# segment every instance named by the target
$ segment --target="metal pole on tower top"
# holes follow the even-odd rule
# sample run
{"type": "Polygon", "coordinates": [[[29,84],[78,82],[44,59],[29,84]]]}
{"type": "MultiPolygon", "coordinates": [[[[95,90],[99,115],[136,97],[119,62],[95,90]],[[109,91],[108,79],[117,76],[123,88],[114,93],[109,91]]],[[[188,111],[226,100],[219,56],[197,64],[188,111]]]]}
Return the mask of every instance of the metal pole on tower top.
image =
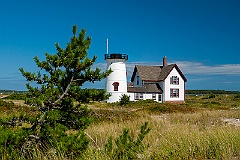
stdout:
{"type": "Polygon", "coordinates": [[[108,37],[106,40],[106,54],[108,54],[108,37]]]}

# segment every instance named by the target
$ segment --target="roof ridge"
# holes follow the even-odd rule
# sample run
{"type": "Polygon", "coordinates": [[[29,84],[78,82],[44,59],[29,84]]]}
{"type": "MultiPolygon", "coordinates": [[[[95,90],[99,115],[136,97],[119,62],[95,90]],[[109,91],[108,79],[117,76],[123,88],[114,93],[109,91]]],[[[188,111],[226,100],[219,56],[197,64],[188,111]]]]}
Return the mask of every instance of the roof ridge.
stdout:
{"type": "Polygon", "coordinates": [[[139,65],[135,65],[134,71],[132,76],[131,79],[132,83],[134,80],[133,78],[135,77],[137,71],[138,71],[140,79],[143,81],[155,82],[164,81],[175,66],[177,70],[186,82],[186,79],[184,75],[183,75],[181,71],[178,67],[177,64],[170,64],[166,66],[159,66],[161,65],[155,66],[148,66],[144,65],[144,66],[139,65]]]}

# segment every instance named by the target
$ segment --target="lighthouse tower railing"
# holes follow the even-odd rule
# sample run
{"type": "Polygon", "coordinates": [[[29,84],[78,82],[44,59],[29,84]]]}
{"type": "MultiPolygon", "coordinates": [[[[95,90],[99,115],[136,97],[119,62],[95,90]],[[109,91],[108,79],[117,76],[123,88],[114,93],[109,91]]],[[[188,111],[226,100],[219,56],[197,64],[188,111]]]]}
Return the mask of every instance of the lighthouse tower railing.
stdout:
{"type": "Polygon", "coordinates": [[[104,56],[106,61],[106,59],[123,59],[128,60],[128,55],[126,54],[105,54],[104,56]]]}

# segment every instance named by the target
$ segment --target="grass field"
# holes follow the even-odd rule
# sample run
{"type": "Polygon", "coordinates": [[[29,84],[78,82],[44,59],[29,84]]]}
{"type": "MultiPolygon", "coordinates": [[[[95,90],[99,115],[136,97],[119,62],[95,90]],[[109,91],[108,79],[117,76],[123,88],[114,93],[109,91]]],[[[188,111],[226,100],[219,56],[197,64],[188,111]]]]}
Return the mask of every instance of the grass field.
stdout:
{"type": "MultiPolygon", "coordinates": [[[[92,124],[86,131],[92,140],[90,152],[94,148],[103,148],[109,136],[118,137],[122,132],[123,128],[129,128],[133,137],[136,137],[139,131],[139,126],[147,121],[151,129],[150,133],[144,138],[144,143],[147,147],[143,155],[139,155],[139,159],[212,159],[240,159],[240,120],[239,122],[240,114],[239,110],[240,104],[240,100],[233,95],[217,95],[213,98],[191,96],[187,96],[186,104],[163,104],[149,103],[137,104],[131,107],[125,106],[124,108],[118,107],[112,107],[113,110],[118,111],[119,114],[115,113],[116,117],[112,118],[105,114],[101,114],[105,117],[104,121],[96,124],[92,124]]],[[[90,154],[93,158],[99,156],[99,153],[94,152],[90,154]]],[[[107,111],[102,109],[103,113],[107,111]]]]}
{"type": "MultiPolygon", "coordinates": [[[[150,101],[142,101],[131,103],[126,106],[119,106],[118,104],[94,103],[88,104],[92,111],[92,116],[96,119],[85,131],[90,140],[90,146],[84,155],[84,159],[112,159],[104,150],[104,146],[108,141],[111,136],[116,140],[122,134],[124,128],[128,128],[130,132],[130,136],[136,139],[140,131],[140,126],[147,121],[151,130],[146,136],[143,141],[143,145],[144,151],[140,154],[136,155],[138,159],[240,159],[240,99],[238,95],[207,95],[203,96],[187,96],[186,103],[184,104],[161,104],[150,101]]],[[[30,114],[34,114],[35,110],[23,105],[22,101],[16,101],[17,105],[14,102],[12,106],[1,106],[0,117],[7,117],[25,110],[30,114]]],[[[55,157],[55,159],[64,159],[64,154],[55,157]]]]}

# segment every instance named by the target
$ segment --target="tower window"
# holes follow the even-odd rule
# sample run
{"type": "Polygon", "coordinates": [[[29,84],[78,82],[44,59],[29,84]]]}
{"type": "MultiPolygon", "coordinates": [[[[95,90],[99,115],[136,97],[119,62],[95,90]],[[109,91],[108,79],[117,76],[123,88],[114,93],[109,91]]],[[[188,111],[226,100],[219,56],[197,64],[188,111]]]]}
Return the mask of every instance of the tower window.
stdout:
{"type": "Polygon", "coordinates": [[[114,91],[118,91],[119,82],[115,82],[112,84],[114,87],[114,91]]]}

